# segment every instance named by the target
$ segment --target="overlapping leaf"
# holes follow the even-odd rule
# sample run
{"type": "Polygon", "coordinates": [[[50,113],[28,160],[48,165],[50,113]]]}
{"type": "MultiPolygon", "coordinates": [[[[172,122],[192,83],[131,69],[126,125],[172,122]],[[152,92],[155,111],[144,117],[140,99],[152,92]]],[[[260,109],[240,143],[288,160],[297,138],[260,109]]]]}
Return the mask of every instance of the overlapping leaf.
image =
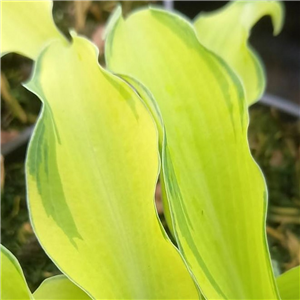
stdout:
{"type": "Polygon", "coordinates": [[[15,300],[19,299],[24,300],[29,300],[33,298],[29,289],[26,283],[25,278],[20,265],[17,260],[9,250],[4,247],[5,246],[0,245],[1,255],[1,300],[15,300]]]}
{"type": "Polygon", "coordinates": [[[52,300],[57,299],[61,300],[68,299],[72,300],[91,299],[88,296],[66,277],[62,275],[56,276],[45,280],[33,295],[31,293],[28,287],[20,265],[17,260],[11,252],[3,246],[0,246],[1,252],[1,299],[6,300],[26,300],[32,299],[41,300],[50,299],[52,300]]]}
{"type": "Polygon", "coordinates": [[[300,298],[300,267],[298,266],[284,273],[277,278],[277,283],[280,295],[282,300],[299,300],[300,298]]]}
{"type": "Polygon", "coordinates": [[[263,93],[265,88],[265,76],[262,64],[258,56],[248,43],[249,34],[251,29],[258,20],[265,15],[271,15],[273,24],[275,36],[282,29],[284,12],[282,3],[278,1],[235,1],[226,5],[225,7],[210,13],[201,13],[195,20],[194,25],[199,39],[202,44],[224,59],[228,64],[236,73],[244,86],[245,90],[246,98],[248,106],[258,100],[263,93]]]}
{"type": "Polygon", "coordinates": [[[151,116],[135,93],[122,81],[102,70],[97,63],[95,50],[89,42],[81,38],[74,37],[72,46],[66,47],[61,43],[52,43],[38,60],[34,77],[27,87],[39,95],[44,103],[44,109],[30,145],[27,160],[27,182],[31,219],[38,237],[45,250],[61,269],[93,296],[98,299],[107,298],[149,298],[196,298],[197,293],[192,280],[175,248],[164,238],[156,216],[153,199],[158,170],[157,133],[151,116]]]}
{"type": "MultiPolygon", "coordinates": [[[[129,76],[125,75],[120,75],[122,78],[132,86],[133,86],[151,112],[154,119],[155,120],[159,135],[159,144],[160,154],[163,150],[165,137],[164,126],[159,108],[153,96],[149,90],[139,82],[133,78],[129,76]]],[[[164,180],[163,176],[160,176],[161,192],[162,201],[165,208],[164,211],[164,216],[166,220],[170,230],[174,236],[171,218],[169,209],[167,209],[168,205],[168,202],[164,186],[164,180]]]]}
{"type": "MultiPolygon", "coordinates": [[[[93,45],[83,38],[74,37],[72,43],[68,44],[61,38],[51,42],[39,43],[44,50],[38,57],[33,78],[26,86],[43,100],[43,109],[29,146],[26,167],[28,197],[31,220],[34,230],[44,249],[60,269],[94,298],[101,299],[199,299],[198,291],[179,253],[167,238],[158,220],[154,205],[154,192],[159,169],[158,136],[154,120],[136,93],[123,81],[101,69],[97,62],[97,54],[93,45]]],[[[6,38],[4,48],[14,52],[23,47],[6,38]]],[[[42,50],[28,49],[25,54],[32,58],[42,50]]],[[[35,36],[28,32],[29,40],[35,36]]],[[[20,10],[14,6],[15,14],[20,10]]],[[[35,18],[35,12],[28,19],[35,18]]]]}
{"type": "Polygon", "coordinates": [[[278,299],[271,267],[265,235],[265,216],[267,193],[263,177],[259,169],[251,157],[247,140],[248,118],[242,86],[238,79],[225,63],[201,45],[191,24],[177,15],[156,9],[149,9],[134,13],[125,21],[118,10],[110,23],[106,44],[106,57],[108,68],[114,72],[132,77],[148,88],[157,102],[165,125],[166,139],[163,149],[163,174],[170,205],[177,242],[200,286],[207,299],[278,299]]]}
{"type": "Polygon", "coordinates": [[[35,299],[48,300],[86,300],[91,298],[78,287],[67,278],[63,275],[59,275],[57,276],[51,277],[43,281],[37,290],[33,294],[35,299]]]}

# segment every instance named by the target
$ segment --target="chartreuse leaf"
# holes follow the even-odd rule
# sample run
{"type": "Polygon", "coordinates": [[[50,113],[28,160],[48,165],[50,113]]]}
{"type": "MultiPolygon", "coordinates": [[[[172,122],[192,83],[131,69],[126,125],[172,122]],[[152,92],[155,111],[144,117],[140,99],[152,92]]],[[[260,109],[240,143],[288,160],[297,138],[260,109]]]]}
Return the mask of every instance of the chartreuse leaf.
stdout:
{"type": "Polygon", "coordinates": [[[28,198],[31,220],[36,234],[43,248],[62,271],[92,297],[98,299],[198,299],[198,291],[179,253],[167,238],[159,223],[154,204],[154,193],[159,169],[158,136],[154,120],[136,93],[122,80],[103,70],[97,63],[97,54],[94,46],[84,38],[74,37],[71,45],[66,47],[61,41],[53,42],[44,50],[37,61],[33,78],[26,86],[43,100],[43,110],[29,146],[26,167],[28,198]]]}
{"type": "Polygon", "coordinates": [[[225,63],[201,45],[191,24],[180,16],[153,8],[140,11],[131,15],[126,21],[122,18],[120,10],[116,11],[109,26],[106,44],[106,58],[108,68],[114,72],[134,78],[150,90],[157,102],[164,122],[166,136],[162,160],[163,174],[177,242],[204,295],[208,299],[278,299],[265,236],[266,199],[267,195],[264,179],[259,169],[251,157],[247,140],[248,115],[242,87],[238,79],[225,63]]]}
{"type": "Polygon", "coordinates": [[[0,245],[1,253],[1,300],[22,300],[33,299],[30,291],[28,287],[20,265],[17,260],[11,252],[7,249],[4,246],[0,245]]]}
{"type": "Polygon", "coordinates": [[[298,266],[284,273],[278,277],[277,278],[277,284],[281,298],[283,300],[299,300],[300,298],[300,267],[298,266]]]}
{"type": "Polygon", "coordinates": [[[6,300],[14,300],[12,299],[21,300],[34,299],[38,300],[49,299],[53,300],[56,299],[62,300],[67,299],[73,300],[82,299],[92,299],[66,277],[62,275],[56,276],[45,280],[35,292],[33,297],[28,287],[21,268],[17,260],[11,252],[0,244],[1,254],[1,299],[6,300]]]}
{"type": "MultiPolygon", "coordinates": [[[[157,126],[158,131],[159,135],[159,145],[160,153],[162,153],[165,136],[164,126],[160,111],[158,106],[153,96],[149,90],[138,81],[130,76],[126,75],[119,74],[120,78],[121,77],[133,87],[134,87],[149,109],[152,114],[157,126]]],[[[168,202],[165,190],[164,181],[162,174],[160,177],[161,191],[161,197],[165,208],[164,211],[164,215],[167,222],[169,228],[173,236],[174,236],[173,228],[172,223],[168,202]]]]}
{"type": "Polygon", "coordinates": [[[42,283],[34,293],[34,297],[36,300],[40,299],[41,300],[45,299],[54,300],[67,300],[67,299],[71,300],[92,299],[77,286],[73,283],[66,277],[63,275],[59,275],[57,276],[51,277],[43,281],[42,283]]]}
{"type": "Polygon", "coordinates": [[[58,39],[65,40],[56,27],[52,18],[52,1],[42,0],[44,1],[1,1],[1,55],[10,52],[15,52],[26,56],[35,60],[42,49],[53,40],[58,39]]]}
{"type": "Polygon", "coordinates": [[[283,24],[284,10],[283,3],[276,1],[235,1],[228,4],[224,7],[214,12],[206,13],[202,13],[195,19],[194,26],[196,30],[198,38],[203,45],[224,59],[227,63],[235,72],[241,80],[245,90],[246,98],[248,105],[252,104],[260,98],[264,91],[266,81],[263,66],[258,56],[248,43],[248,40],[251,29],[258,20],[266,15],[270,15],[273,23],[275,36],[279,33],[283,24]]]}

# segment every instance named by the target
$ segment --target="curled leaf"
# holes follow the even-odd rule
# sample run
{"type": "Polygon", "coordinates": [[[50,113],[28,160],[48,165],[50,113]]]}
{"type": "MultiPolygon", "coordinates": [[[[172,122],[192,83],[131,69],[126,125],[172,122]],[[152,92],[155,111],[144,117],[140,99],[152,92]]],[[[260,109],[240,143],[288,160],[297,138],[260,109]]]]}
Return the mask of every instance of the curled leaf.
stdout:
{"type": "Polygon", "coordinates": [[[270,15],[272,19],[274,30],[274,36],[280,32],[283,25],[284,12],[284,8],[282,3],[278,1],[235,1],[227,4],[225,7],[213,12],[207,13],[200,13],[195,20],[194,25],[199,41],[206,47],[221,57],[232,68],[239,78],[244,86],[247,104],[250,105],[259,100],[264,91],[266,82],[265,75],[262,63],[259,57],[248,43],[248,39],[250,34],[251,29],[259,19],[266,15],[270,15]]]}

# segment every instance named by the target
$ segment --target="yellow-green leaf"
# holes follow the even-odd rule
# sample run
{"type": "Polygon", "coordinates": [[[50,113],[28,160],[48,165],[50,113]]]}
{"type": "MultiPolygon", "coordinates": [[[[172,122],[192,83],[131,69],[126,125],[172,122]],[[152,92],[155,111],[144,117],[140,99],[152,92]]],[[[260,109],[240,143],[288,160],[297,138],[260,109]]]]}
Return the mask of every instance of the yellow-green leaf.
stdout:
{"type": "Polygon", "coordinates": [[[284,273],[278,277],[277,278],[277,283],[280,295],[282,300],[299,300],[300,298],[300,267],[298,266],[284,273]]]}
{"type": "Polygon", "coordinates": [[[170,205],[175,235],[179,246],[203,293],[209,299],[278,299],[266,241],[265,225],[267,193],[263,176],[251,156],[247,140],[248,115],[242,87],[238,79],[225,63],[201,45],[191,24],[180,16],[157,9],[146,9],[133,14],[125,21],[121,16],[120,9],[116,12],[110,24],[106,44],[106,58],[108,68],[114,72],[134,78],[149,89],[158,104],[165,127],[166,138],[162,156],[163,176],[170,205]]]}
{"type": "Polygon", "coordinates": [[[43,110],[29,146],[26,167],[28,198],[31,220],[36,234],[44,249],[61,270],[73,281],[95,299],[198,299],[198,291],[179,253],[167,238],[158,220],[154,204],[154,193],[159,170],[158,135],[154,120],[136,93],[122,80],[103,70],[97,63],[97,54],[94,46],[84,38],[73,37],[72,45],[67,47],[60,41],[51,43],[39,57],[32,80],[26,86],[43,100],[43,110]]]}
{"type": "Polygon", "coordinates": [[[248,105],[252,104],[260,98],[264,91],[265,87],[265,76],[263,67],[259,57],[247,42],[250,34],[251,29],[258,20],[267,14],[271,16],[274,28],[274,34],[276,35],[280,32],[283,25],[284,10],[283,3],[276,1],[233,1],[217,11],[208,13],[201,13],[195,20],[194,26],[196,30],[198,38],[203,45],[224,59],[235,72],[241,80],[245,90],[246,98],[248,105]]]}
{"type": "Polygon", "coordinates": [[[17,260],[11,252],[7,249],[4,246],[0,245],[1,255],[1,300],[28,300],[33,298],[28,287],[23,273],[20,265],[17,260]]]}
{"type": "Polygon", "coordinates": [[[15,52],[26,56],[35,60],[43,48],[53,40],[58,39],[63,40],[67,43],[54,24],[52,17],[52,1],[45,0],[41,1],[1,1],[1,55],[11,52],[15,52]]]}
{"type": "Polygon", "coordinates": [[[64,275],[60,275],[51,277],[43,281],[42,283],[34,293],[34,298],[37,300],[71,300],[92,299],[88,295],[72,282],[64,275]]]}
{"type": "MultiPolygon", "coordinates": [[[[129,76],[120,74],[118,75],[121,77],[133,87],[134,87],[142,99],[149,109],[156,123],[159,135],[159,145],[160,153],[165,150],[163,146],[165,138],[165,133],[164,126],[159,108],[153,96],[149,90],[139,82],[135,79],[129,76]]],[[[171,218],[168,202],[165,190],[164,180],[163,176],[160,176],[161,192],[161,196],[163,204],[164,210],[164,216],[168,225],[169,229],[174,237],[173,228],[171,218]]]]}

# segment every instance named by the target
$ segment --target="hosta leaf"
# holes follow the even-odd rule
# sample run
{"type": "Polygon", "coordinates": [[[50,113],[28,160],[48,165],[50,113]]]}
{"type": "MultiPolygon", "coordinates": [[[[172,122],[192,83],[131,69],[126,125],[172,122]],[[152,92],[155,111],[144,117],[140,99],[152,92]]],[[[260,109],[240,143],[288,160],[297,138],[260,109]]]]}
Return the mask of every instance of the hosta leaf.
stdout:
{"type": "MultiPolygon", "coordinates": [[[[138,93],[151,112],[156,123],[159,135],[159,145],[160,153],[162,153],[165,136],[165,132],[163,123],[160,111],[154,98],[150,91],[148,89],[135,79],[129,76],[120,74],[118,75],[128,82],[138,93]]],[[[164,215],[170,230],[174,237],[173,228],[170,213],[167,197],[165,192],[164,181],[163,176],[160,176],[161,192],[161,196],[164,207],[165,207],[164,211],[164,215]]]]}
{"type": "Polygon", "coordinates": [[[24,300],[33,299],[33,298],[28,287],[21,268],[17,260],[11,252],[7,249],[4,246],[0,245],[1,253],[1,300],[24,300]]]}
{"type": "Polygon", "coordinates": [[[258,100],[263,93],[265,88],[265,76],[262,64],[258,56],[248,43],[249,34],[254,24],[262,17],[266,15],[271,15],[273,24],[275,36],[282,29],[284,12],[282,3],[277,1],[235,1],[229,4],[215,12],[207,13],[201,13],[195,20],[194,25],[199,39],[202,44],[224,59],[239,77],[243,84],[245,89],[247,103],[251,104],[258,100]]]}
{"type": "Polygon", "coordinates": [[[32,59],[36,59],[41,50],[53,40],[57,39],[64,40],[63,36],[58,31],[52,19],[52,1],[42,0],[44,1],[1,1],[1,24],[2,28],[1,35],[1,55],[10,52],[15,52],[26,56],[32,59]]]}
{"type": "Polygon", "coordinates": [[[108,68],[114,72],[134,78],[150,90],[157,102],[164,122],[166,135],[162,161],[164,179],[169,200],[175,233],[178,244],[204,295],[209,299],[277,299],[278,297],[270,262],[265,233],[265,216],[267,192],[262,174],[250,155],[247,137],[248,116],[242,87],[238,79],[225,63],[201,45],[191,24],[179,16],[157,9],[146,9],[133,14],[125,21],[121,16],[120,9],[116,12],[110,24],[106,44],[106,56],[108,68]]]}
{"type": "Polygon", "coordinates": [[[280,295],[282,300],[299,300],[300,298],[300,267],[298,266],[284,273],[278,277],[277,278],[277,283],[280,295]]]}
{"type": "Polygon", "coordinates": [[[87,299],[91,299],[79,288],[67,278],[62,275],[56,276],[45,280],[35,292],[33,297],[28,287],[21,268],[17,260],[11,252],[3,246],[0,246],[1,252],[1,299],[6,300],[21,300],[34,299],[39,300],[50,299],[52,300],[57,299],[61,300],[68,299],[72,300],[87,299]]]}
{"type": "Polygon", "coordinates": [[[34,298],[37,300],[48,300],[46,299],[53,300],[71,300],[92,299],[77,286],[73,283],[66,277],[63,275],[59,275],[57,276],[51,277],[43,281],[42,283],[34,293],[34,298]]]}
{"type": "Polygon", "coordinates": [[[158,136],[155,124],[150,114],[136,94],[125,82],[103,70],[97,63],[97,55],[94,47],[86,39],[74,37],[71,45],[67,47],[61,42],[54,42],[39,56],[33,78],[27,87],[39,96],[44,104],[42,114],[39,120],[29,147],[26,166],[28,197],[31,220],[36,234],[47,253],[64,273],[95,299],[198,299],[198,291],[178,252],[167,238],[158,221],[154,205],[154,192],[159,169],[158,136]]]}

